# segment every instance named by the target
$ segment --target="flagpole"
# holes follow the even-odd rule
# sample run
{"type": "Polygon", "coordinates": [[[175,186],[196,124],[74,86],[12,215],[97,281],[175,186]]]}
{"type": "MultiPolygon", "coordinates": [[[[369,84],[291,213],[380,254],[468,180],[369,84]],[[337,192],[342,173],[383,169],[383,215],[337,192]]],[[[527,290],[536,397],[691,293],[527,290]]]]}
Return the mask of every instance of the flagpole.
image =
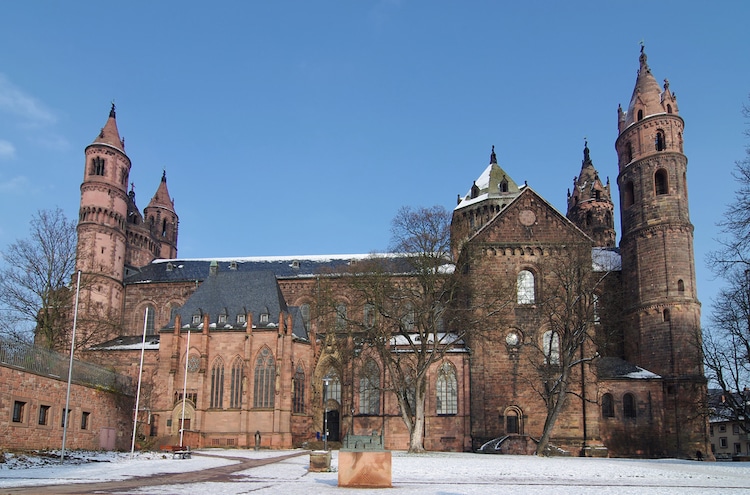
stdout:
{"type": "Polygon", "coordinates": [[[134,422],[131,446],[131,458],[134,454],[135,442],[137,430],[137,423],[141,388],[143,365],[144,358],[147,327],[149,313],[149,309],[147,307],[144,313],[144,318],[143,335],[138,380],[136,400],[134,418],[134,422]]]}
{"type": "Polygon", "coordinates": [[[189,351],[191,331],[192,330],[188,329],[188,334],[186,347],[185,362],[185,368],[184,379],[183,392],[182,411],[180,431],[180,447],[184,446],[183,445],[184,427],[185,414],[186,392],[187,377],[188,371],[189,351]]]}
{"type": "Polygon", "coordinates": [[[81,274],[80,269],[77,274],[76,293],[74,311],[73,330],[72,328],[71,345],[69,367],[65,408],[63,412],[63,434],[61,452],[61,462],[63,462],[65,453],[67,430],[69,419],[68,410],[69,412],[71,386],[74,354],[74,348],[76,331],[80,284],[81,274]]]}

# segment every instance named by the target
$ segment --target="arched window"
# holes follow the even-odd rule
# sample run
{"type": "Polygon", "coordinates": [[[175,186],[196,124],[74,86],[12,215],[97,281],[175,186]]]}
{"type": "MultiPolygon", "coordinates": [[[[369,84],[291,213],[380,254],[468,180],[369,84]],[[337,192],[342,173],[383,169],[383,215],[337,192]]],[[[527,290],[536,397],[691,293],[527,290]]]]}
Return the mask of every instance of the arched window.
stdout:
{"type": "Polygon", "coordinates": [[[155,331],[155,322],[154,324],[155,316],[155,308],[150,304],[145,307],[145,331],[147,335],[154,335],[155,331]]]}
{"type": "Polygon", "coordinates": [[[684,292],[685,290],[685,285],[683,280],[681,279],[679,279],[677,283],[679,293],[680,292],[684,292]]]}
{"type": "Polygon", "coordinates": [[[254,373],[254,397],[253,408],[274,408],[275,370],[275,362],[272,354],[268,348],[264,347],[260,352],[257,358],[254,373]]]}
{"type": "Polygon", "coordinates": [[[330,369],[325,376],[323,385],[324,389],[324,402],[331,400],[336,401],[339,405],[341,402],[341,386],[339,377],[334,369],[330,369]]]}
{"type": "Polygon", "coordinates": [[[559,334],[553,331],[548,331],[543,334],[542,348],[544,353],[546,364],[555,365],[560,364],[560,339],[559,334]]]}
{"type": "Polygon", "coordinates": [[[643,110],[641,109],[639,109],[637,113],[637,121],[641,121],[643,118],[643,110]]]}
{"type": "Polygon", "coordinates": [[[455,369],[451,364],[446,362],[440,368],[437,375],[436,392],[436,413],[439,415],[453,415],[457,414],[457,382],[455,369]]]}
{"type": "Polygon", "coordinates": [[[611,418],[615,417],[614,403],[613,396],[609,393],[607,393],[602,396],[601,409],[602,407],[602,416],[606,418],[611,418]]]}
{"type": "Polygon", "coordinates": [[[636,418],[637,414],[635,396],[630,393],[626,393],[623,397],[623,416],[626,418],[636,418]]]}
{"type": "Polygon", "coordinates": [[[499,188],[499,192],[504,193],[508,192],[508,182],[506,178],[504,177],[498,186],[499,188]]]}
{"type": "Polygon", "coordinates": [[[241,408],[242,394],[243,390],[244,364],[243,360],[239,357],[237,357],[232,364],[230,391],[230,408],[241,408]]]}
{"type": "Polygon", "coordinates": [[[668,176],[666,170],[660,169],[656,171],[654,177],[655,193],[658,195],[668,194],[668,176]]]}
{"type": "Polygon", "coordinates": [[[302,365],[298,365],[295,371],[293,389],[293,413],[305,413],[305,374],[302,365]]]}
{"type": "Polygon", "coordinates": [[[632,206],[634,203],[634,185],[632,181],[628,181],[625,185],[623,192],[623,203],[625,208],[632,206]]]}
{"type": "Polygon", "coordinates": [[[666,149],[665,135],[663,130],[659,129],[656,133],[655,140],[655,147],[656,151],[662,151],[666,149]]]}
{"type": "Polygon", "coordinates": [[[105,176],[105,159],[100,157],[93,157],[91,163],[90,174],[94,175],[105,176]]]}
{"type": "Polygon", "coordinates": [[[308,304],[302,304],[300,307],[300,312],[304,323],[307,329],[309,327],[311,315],[310,317],[310,305],[308,304]]]}
{"type": "Polygon", "coordinates": [[[518,304],[533,304],[535,300],[535,285],[534,276],[532,272],[528,270],[521,270],[517,276],[517,300],[518,304]]]}
{"type": "Polygon", "coordinates": [[[629,163],[632,161],[633,157],[633,150],[632,143],[629,141],[625,143],[625,148],[624,153],[625,163],[629,163]]]}
{"type": "Polygon", "coordinates": [[[673,113],[672,109],[671,104],[667,104],[667,113],[669,114],[673,113]]]}
{"type": "Polygon", "coordinates": [[[670,310],[665,308],[663,311],[663,321],[666,322],[670,321],[671,319],[671,317],[670,310]]]}
{"type": "Polygon", "coordinates": [[[221,358],[217,358],[211,369],[211,380],[210,403],[210,408],[222,408],[223,404],[224,369],[224,364],[221,358]]]}
{"type": "Polygon", "coordinates": [[[360,414],[377,415],[380,411],[380,370],[378,366],[372,359],[368,359],[365,363],[361,370],[360,376],[359,405],[359,410],[360,414]]]}

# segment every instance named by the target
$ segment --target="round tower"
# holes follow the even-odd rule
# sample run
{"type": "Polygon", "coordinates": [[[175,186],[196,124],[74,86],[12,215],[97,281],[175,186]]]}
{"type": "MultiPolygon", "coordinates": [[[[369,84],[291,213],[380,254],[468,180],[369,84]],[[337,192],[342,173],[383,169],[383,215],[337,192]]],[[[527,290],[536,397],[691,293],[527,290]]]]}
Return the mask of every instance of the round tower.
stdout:
{"type": "Polygon", "coordinates": [[[77,267],[85,275],[86,285],[81,294],[81,304],[85,311],[83,316],[98,320],[104,318],[110,322],[115,313],[119,313],[123,299],[123,284],[126,244],[126,222],[128,210],[127,184],[132,163],[125,152],[124,140],[120,138],[116,122],[115,107],[113,103],[107,122],[93,142],[85,148],[85,160],[78,222],[77,267]]]}
{"type": "Polygon", "coordinates": [[[167,185],[166,172],[164,171],[159,187],[150,202],[148,206],[144,208],[144,213],[145,221],[151,232],[152,237],[158,241],[158,258],[172,259],[177,257],[177,243],[179,219],[174,208],[174,200],[170,197],[167,185]]]}
{"type": "Polygon", "coordinates": [[[688,160],[683,151],[683,120],[679,115],[677,102],[665,79],[663,91],[652,74],[642,46],[640,56],[640,65],[635,86],[627,112],[618,109],[618,137],[615,144],[619,162],[618,186],[620,191],[622,276],[625,293],[625,310],[628,320],[625,338],[625,358],[632,362],[662,376],[665,386],[665,404],[673,404],[674,411],[665,418],[666,448],[676,455],[694,455],[697,449],[705,452],[705,422],[689,413],[699,410],[705,380],[703,374],[700,326],[700,304],[697,297],[693,242],[693,227],[689,217],[686,173],[688,160]]]}
{"type": "Polygon", "coordinates": [[[566,216],[583,231],[593,239],[597,247],[615,247],[614,207],[611,197],[609,179],[605,185],[601,181],[590,157],[590,152],[586,141],[585,145],[581,171],[578,178],[573,180],[573,191],[568,190],[568,207],[566,216]]]}

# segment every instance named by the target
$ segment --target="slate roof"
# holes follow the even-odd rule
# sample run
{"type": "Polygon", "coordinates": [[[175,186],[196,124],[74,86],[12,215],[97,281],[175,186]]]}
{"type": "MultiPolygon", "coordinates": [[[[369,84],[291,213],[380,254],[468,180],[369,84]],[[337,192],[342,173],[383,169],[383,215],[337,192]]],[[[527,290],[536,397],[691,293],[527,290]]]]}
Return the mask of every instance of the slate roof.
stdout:
{"type": "MultiPolygon", "coordinates": [[[[293,317],[292,334],[301,339],[308,339],[308,334],[298,308],[288,308],[277,282],[275,274],[270,271],[247,271],[218,269],[216,273],[208,275],[204,281],[176,313],[181,316],[181,329],[190,328],[194,330],[201,330],[203,326],[203,315],[208,312],[211,331],[247,330],[247,322],[238,322],[238,315],[253,314],[253,328],[279,328],[279,313],[290,313],[293,317]],[[193,315],[199,315],[199,322],[193,323],[193,315]],[[219,323],[220,315],[226,315],[226,321],[219,323]],[[261,322],[261,315],[267,315],[267,321],[261,322]]],[[[165,328],[173,330],[175,322],[173,317],[165,328]]]]}
{"type": "Polygon", "coordinates": [[[603,357],[597,361],[597,371],[600,379],[657,379],[662,377],[658,375],[633,364],[620,358],[614,357],[603,357]]]}
{"type": "Polygon", "coordinates": [[[210,264],[214,261],[218,263],[218,273],[229,271],[244,272],[271,272],[277,277],[282,279],[311,277],[322,274],[339,273],[346,271],[351,264],[376,256],[390,257],[395,272],[406,273],[413,269],[405,256],[389,255],[352,254],[344,255],[297,256],[228,258],[212,259],[158,259],[139,269],[130,267],[124,281],[125,285],[142,283],[167,282],[202,281],[208,277],[210,264]]]}

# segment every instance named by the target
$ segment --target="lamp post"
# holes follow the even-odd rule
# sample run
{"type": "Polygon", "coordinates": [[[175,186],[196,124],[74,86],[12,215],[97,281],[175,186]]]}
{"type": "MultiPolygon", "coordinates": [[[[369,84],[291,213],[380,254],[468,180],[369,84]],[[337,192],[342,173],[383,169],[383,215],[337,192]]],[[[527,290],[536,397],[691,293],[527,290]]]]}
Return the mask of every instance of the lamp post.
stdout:
{"type": "Polygon", "coordinates": [[[327,390],[329,382],[328,378],[325,378],[323,383],[324,383],[323,391],[324,413],[324,450],[326,451],[328,450],[327,445],[328,432],[327,419],[327,390]]]}

